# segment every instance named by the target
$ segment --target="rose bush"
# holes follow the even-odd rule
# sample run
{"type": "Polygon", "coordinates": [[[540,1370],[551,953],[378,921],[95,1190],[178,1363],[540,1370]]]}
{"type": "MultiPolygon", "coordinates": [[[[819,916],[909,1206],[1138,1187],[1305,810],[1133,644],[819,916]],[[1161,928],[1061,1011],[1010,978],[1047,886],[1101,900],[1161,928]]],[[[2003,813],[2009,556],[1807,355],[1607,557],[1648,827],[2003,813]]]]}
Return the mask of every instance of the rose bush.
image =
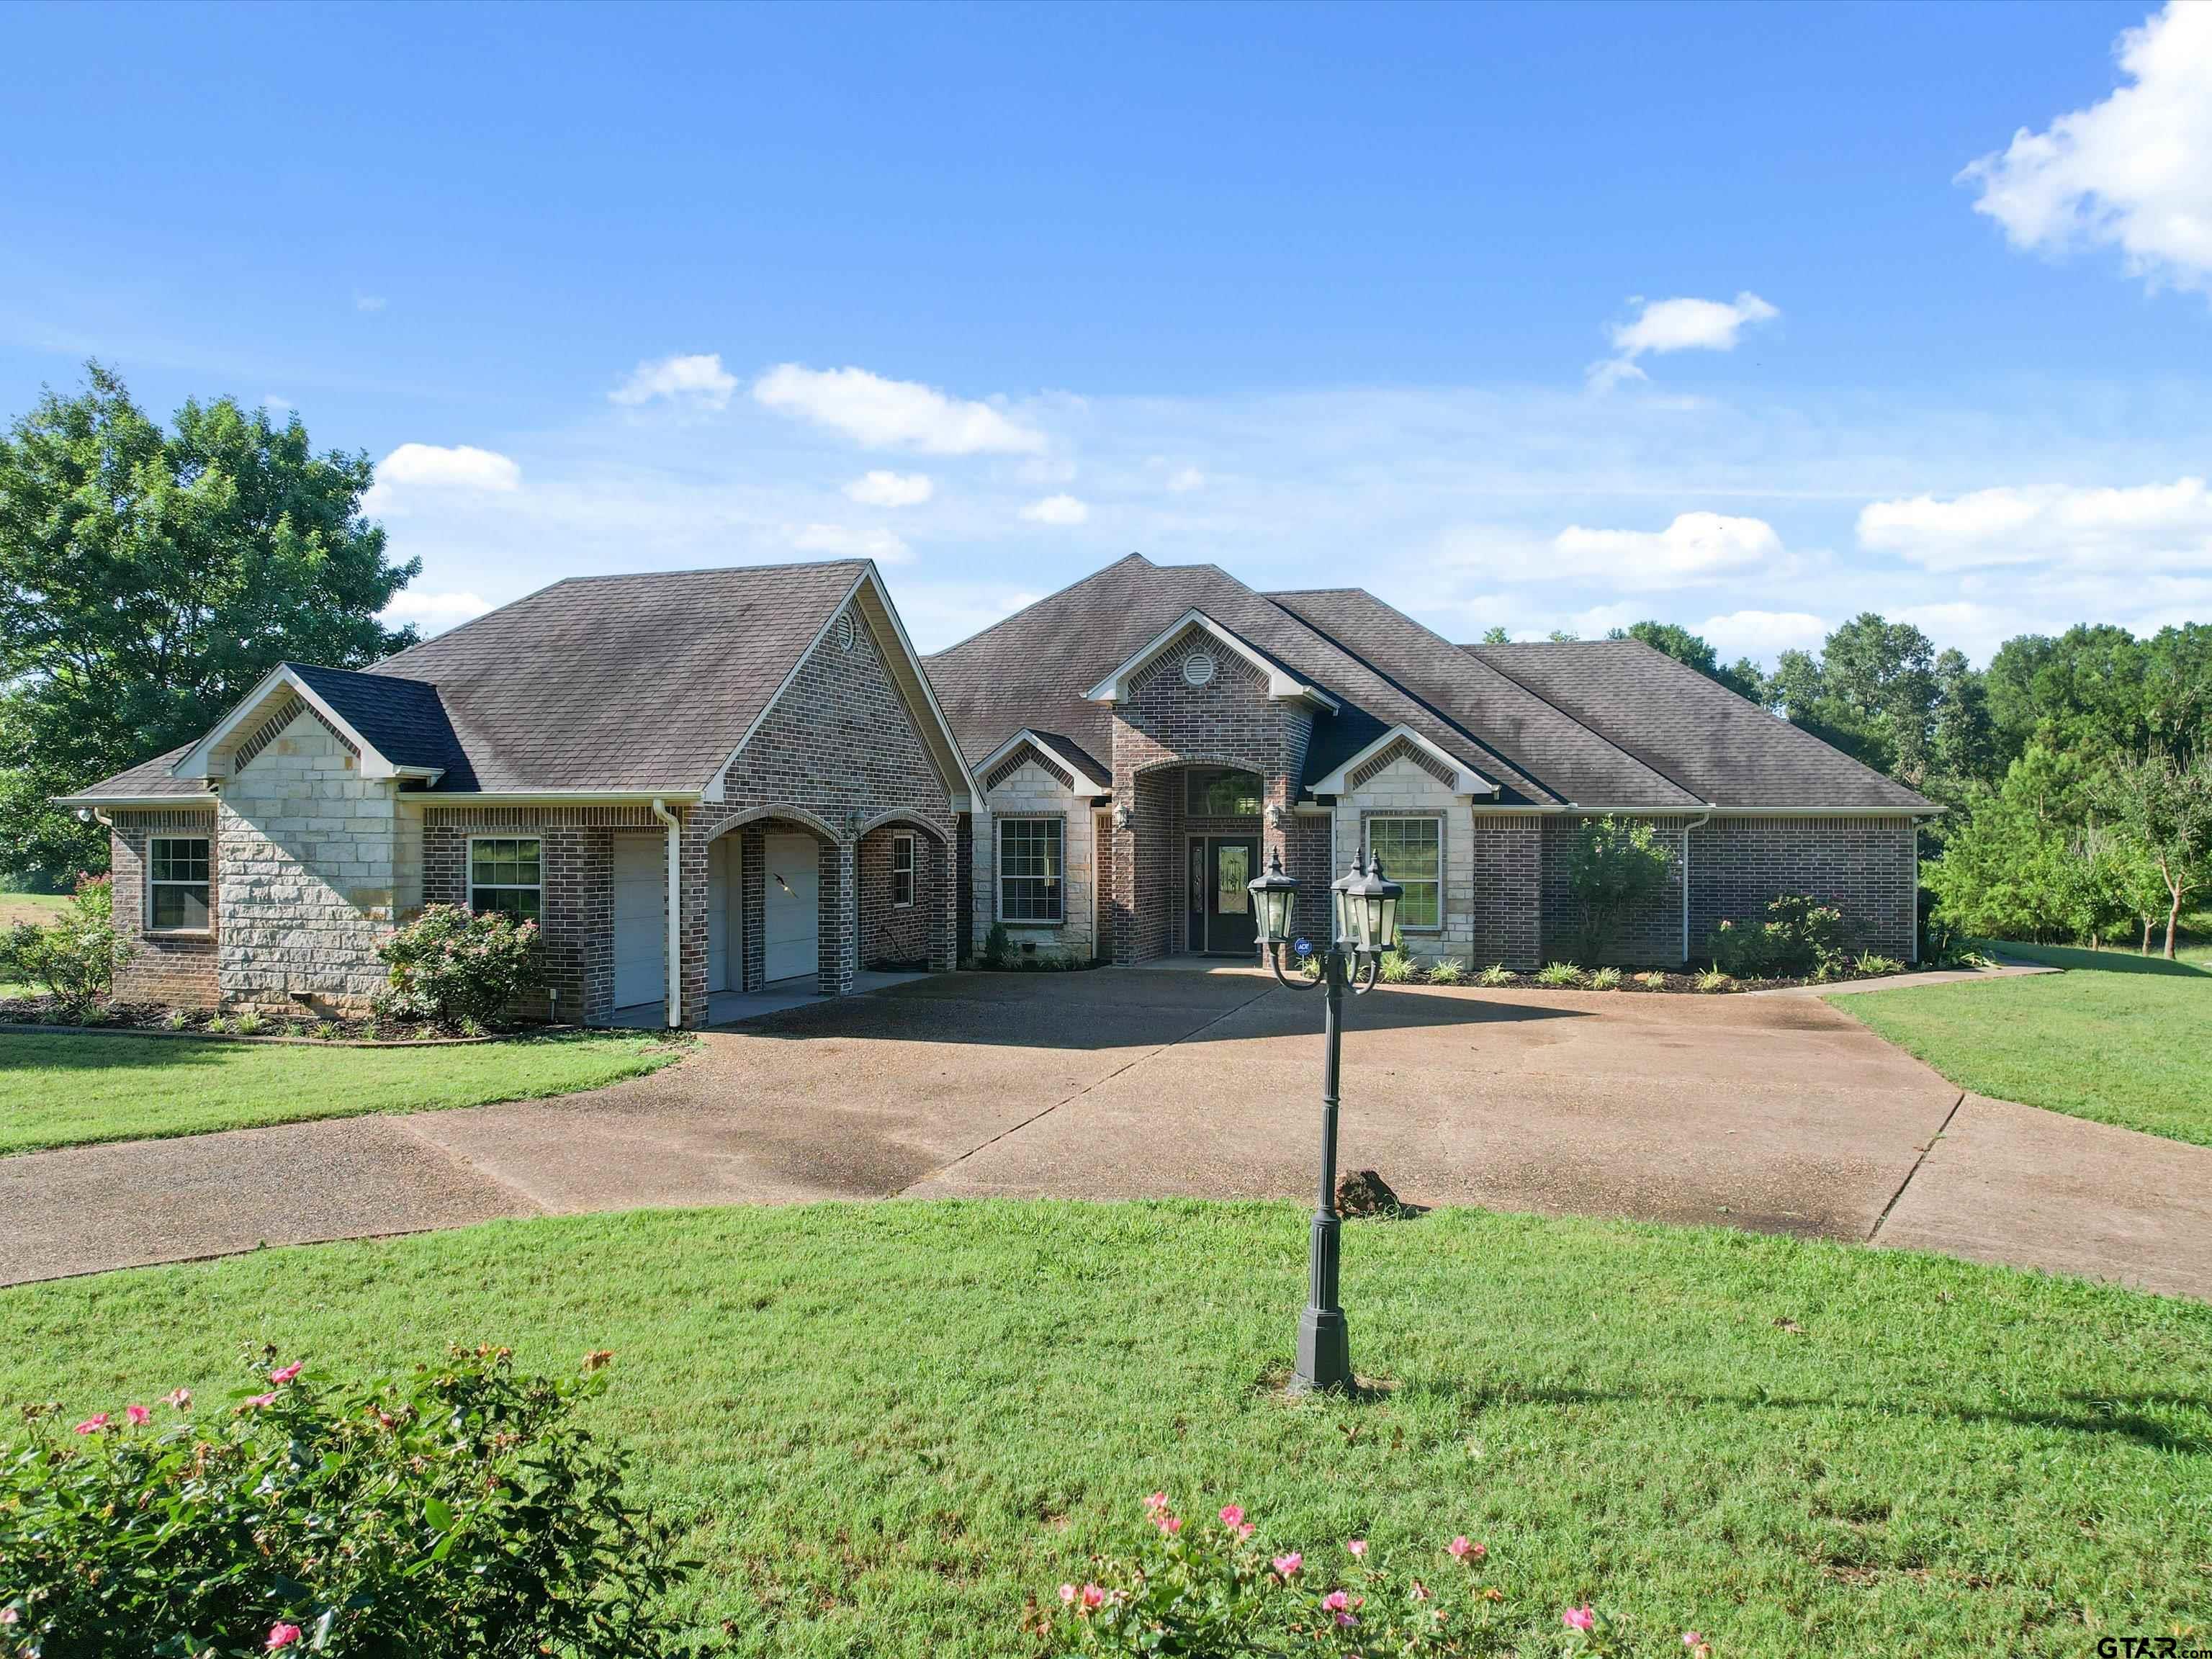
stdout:
{"type": "Polygon", "coordinates": [[[377,948],[390,969],[388,987],[377,998],[377,1012],[386,1018],[428,1020],[443,1024],[495,1022],[520,996],[542,987],[538,924],[497,912],[474,914],[459,906],[429,905],[416,920],[397,930],[377,948]]]}
{"type": "Polygon", "coordinates": [[[317,1384],[297,1361],[272,1367],[266,1353],[229,1409],[198,1410],[187,1390],[71,1421],[52,1407],[32,1409],[28,1440],[0,1454],[0,1655],[10,1659],[198,1659],[289,1652],[441,1659],[501,1655],[655,1655],[672,1650],[647,1611],[689,1566],[673,1559],[668,1525],[624,1498],[621,1461],[569,1419],[577,1402],[603,1388],[605,1355],[590,1356],[579,1379],[517,1376],[506,1350],[453,1350],[444,1364],[373,1382],[317,1384]]]}

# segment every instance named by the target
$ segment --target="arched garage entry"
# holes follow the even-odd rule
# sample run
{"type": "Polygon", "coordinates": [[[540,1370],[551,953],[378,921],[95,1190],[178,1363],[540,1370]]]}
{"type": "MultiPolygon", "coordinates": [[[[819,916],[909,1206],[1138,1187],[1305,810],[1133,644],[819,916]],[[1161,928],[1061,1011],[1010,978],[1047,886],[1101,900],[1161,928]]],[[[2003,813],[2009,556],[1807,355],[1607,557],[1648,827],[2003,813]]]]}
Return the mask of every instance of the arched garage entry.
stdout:
{"type": "Polygon", "coordinates": [[[858,838],[855,860],[859,905],[859,963],[866,970],[946,969],[954,964],[954,843],[941,830],[920,818],[889,813],[864,826],[858,838]]]}

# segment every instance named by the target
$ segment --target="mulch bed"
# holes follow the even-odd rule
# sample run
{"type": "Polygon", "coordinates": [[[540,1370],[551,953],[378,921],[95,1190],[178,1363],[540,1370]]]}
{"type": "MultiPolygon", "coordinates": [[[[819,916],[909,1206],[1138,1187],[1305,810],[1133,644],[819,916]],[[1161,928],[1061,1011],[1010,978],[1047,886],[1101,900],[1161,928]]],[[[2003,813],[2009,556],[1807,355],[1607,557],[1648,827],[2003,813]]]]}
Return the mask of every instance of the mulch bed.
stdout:
{"type": "Polygon", "coordinates": [[[264,1017],[246,1030],[239,1030],[239,1016],[222,1016],[223,1028],[210,1030],[214,1010],[175,1010],[155,1004],[103,1003],[88,1011],[68,1008],[49,997],[0,999],[0,1031],[24,1034],[122,1034],[166,1036],[191,1036],[229,1041],[363,1047],[448,1046],[488,1042],[511,1036],[573,1028],[539,1025],[471,1033],[429,1023],[342,1018],[280,1020],[264,1017]]]}

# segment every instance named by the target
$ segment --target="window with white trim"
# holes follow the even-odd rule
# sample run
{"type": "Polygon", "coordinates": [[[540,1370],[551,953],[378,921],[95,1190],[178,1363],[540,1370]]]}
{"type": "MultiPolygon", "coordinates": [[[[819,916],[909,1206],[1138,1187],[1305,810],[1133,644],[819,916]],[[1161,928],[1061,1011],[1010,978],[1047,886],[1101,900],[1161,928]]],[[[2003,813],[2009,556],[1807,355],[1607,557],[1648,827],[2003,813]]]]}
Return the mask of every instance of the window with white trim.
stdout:
{"type": "Polygon", "coordinates": [[[1442,819],[1432,816],[1370,818],[1366,828],[1370,852],[1380,859],[1385,876],[1405,889],[1398,910],[1399,927],[1406,931],[1437,931],[1441,927],[1442,819]]]}
{"type": "Polygon", "coordinates": [[[1058,817],[998,819],[996,825],[999,844],[999,916],[1002,921],[1057,924],[1064,920],[1062,823],[1058,817]]]}
{"type": "Polygon", "coordinates": [[[210,929],[210,842],[208,837],[153,837],[149,842],[147,869],[147,925],[152,932],[206,932],[210,929]]]}
{"type": "Polygon", "coordinates": [[[915,898],[915,838],[911,833],[894,834],[890,848],[891,902],[895,908],[912,908],[915,898]]]}
{"type": "Polygon", "coordinates": [[[477,914],[503,913],[520,921],[542,921],[542,842],[537,838],[477,838],[470,841],[469,908],[477,914]]]}

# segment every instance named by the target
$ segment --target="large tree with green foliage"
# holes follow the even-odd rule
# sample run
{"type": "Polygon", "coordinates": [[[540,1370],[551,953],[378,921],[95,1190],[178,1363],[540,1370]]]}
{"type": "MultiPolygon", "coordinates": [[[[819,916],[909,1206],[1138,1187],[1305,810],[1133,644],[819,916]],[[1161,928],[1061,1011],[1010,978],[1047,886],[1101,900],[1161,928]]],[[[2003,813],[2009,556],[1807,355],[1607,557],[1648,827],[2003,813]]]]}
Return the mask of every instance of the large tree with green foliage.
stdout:
{"type": "Polygon", "coordinates": [[[49,807],[47,800],[194,738],[282,659],[358,666],[413,641],[413,629],[387,629],[378,616],[420,567],[386,561],[384,531],[360,512],[373,472],[366,454],[314,453],[296,414],[283,427],[228,398],[183,405],[168,431],[141,412],[116,374],[94,362],[82,391],[66,397],[51,391],[0,440],[0,861],[16,875],[57,883],[76,869],[106,867],[105,836],[49,807]]]}
{"type": "Polygon", "coordinates": [[[2118,757],[2109,764],[2100,795],[2100,802],[2144,849],[2165,885],[2169,901],[2165,927],[2164,954],[2169,960],[2176,956],[2176,938],[2185,900],[2212,883],[2212,752],[2203,750],[2185,759],[2158,747],[2140,755],[2118,757]]]}
{"type": "Polygon", "coordinates": [[[1917,787],[1926,781],[1930,769],[1938,698],[1934,643],[1917,627],[1865,611],[1829,634],[1818,659],[1802,651],[1784,652],[1769,686],[1771,696],[1792,721],[1872,766],[1917,787]]]}

